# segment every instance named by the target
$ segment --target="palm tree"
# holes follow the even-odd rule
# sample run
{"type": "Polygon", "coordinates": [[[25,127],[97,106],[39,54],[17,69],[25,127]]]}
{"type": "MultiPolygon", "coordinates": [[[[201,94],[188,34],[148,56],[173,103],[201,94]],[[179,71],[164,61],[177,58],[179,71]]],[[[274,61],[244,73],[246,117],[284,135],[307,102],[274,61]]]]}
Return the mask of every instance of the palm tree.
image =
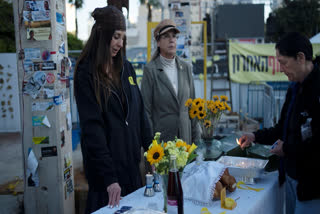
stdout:
{"type": "Polygon", "coordinates": [[[77,10],[81,8],[82,8],[84,1],[85,0],[69,0],[69,3],[73,4],[74,6],[75,4],[76,12],[75,16],[76,32],[76,37],[78,37],[78,31],[77,16],[77,10]]]}
{"type": "Polygon", "coordinates": [[[148,10],[148,22],[151,22],[152,20],[152,11],[151,7],[157,8],[161,7],[161,4],[159,0],[140,0],[140,4],[147,4],[148,10]]]}

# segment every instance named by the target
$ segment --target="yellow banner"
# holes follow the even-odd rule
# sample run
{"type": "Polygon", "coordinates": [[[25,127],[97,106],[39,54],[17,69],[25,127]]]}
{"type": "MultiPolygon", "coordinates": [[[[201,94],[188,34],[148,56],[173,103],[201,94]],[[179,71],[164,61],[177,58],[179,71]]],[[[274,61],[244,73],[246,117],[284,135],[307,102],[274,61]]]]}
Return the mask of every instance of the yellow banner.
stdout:
{"type": "MultiPolygon", "coordinates": [[[[230,77],[233,82],[244,83],[248,83],[258,81],[289,81],[286,75],[280,72],[280,65],[276,59],[275,48],[275,44],[242,44],[230,42],[229,45],[229,71],[230,77]]],[[[313,44],[313,49],[314,55],[318,55],[320,52],[320,44],[313,44]]]]}

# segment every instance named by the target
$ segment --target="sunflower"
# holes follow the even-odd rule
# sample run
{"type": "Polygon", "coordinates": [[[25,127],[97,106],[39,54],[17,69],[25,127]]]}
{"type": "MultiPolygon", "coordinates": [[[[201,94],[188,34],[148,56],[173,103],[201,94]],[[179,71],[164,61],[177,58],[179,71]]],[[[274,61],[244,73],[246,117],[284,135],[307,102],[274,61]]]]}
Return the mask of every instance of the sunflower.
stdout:
{"type": "Polygon", "coordinates": [[[190,118],[192,119],[196,117],[198,113],[197,109],[193,108],[192,107],[189,111],[190,118]]]}
{"type": "Polygon", "coordinates": [[[200,98],[196,98],[195,100],[194,98],[193,105],[197,106],[201,104],[202,103],[204,103],[204,100],[200,98]]]}
{"type": "Polygon", "coordinates": [[[231,108],[225,101],[224,104],[227,110],[230,111],[231,111],[231,108]]]}
{"type": "Polygon", "coordinates": [[[199,113],[200,112],[204,111],[204,107],[205,107],[203,103],[199,103],[201,104],[197,105],[198,109],[199,113]]]}
{"type": "Polygon", "coordinates": [[[210,120],[206,120],[205,119],[204,124],[206,128],[210,128],[211,124],[211,121],[210,120]]]}
{"type": "Polygon", "coordinates": [[[202,112],[198,112],[197,116],[199,120],[204,119],[206,115],[206,112],[204,111],[200,111],[202,112]]]}
{"type": "Polygon", "coordinates": [[[220,102],[218,105],[219,110],[221,110],[221,111],[226,109],[226,108],[223,102],[220,102]]]}
{"type": "Polygon", "coordinates": [[[185,102],[185,106],[188,107],[192,105],[192,99],[190,98],[185,102]]]}
{"type": "Polygon", "coordinates": [[[164,152],[162,147],[158,144],[157,143],[153,143],[152,147],[148,150],[147,157],[148,163],[149,161],[150,165],[152,165],[159,162],[162,158],[164,156],[164,152]]]}
{"type": "Polygon", "coordinates": [[[215,95],[214,97],[213,95],[213,100],[215,101],[219,100],[219,96],[215,95]]]}
{"type": "Polygon", "coordinates": [[[224,102],[228,101],[228,97],[224,95],[221,95],[220,98],[222,102],[224,102]]]}

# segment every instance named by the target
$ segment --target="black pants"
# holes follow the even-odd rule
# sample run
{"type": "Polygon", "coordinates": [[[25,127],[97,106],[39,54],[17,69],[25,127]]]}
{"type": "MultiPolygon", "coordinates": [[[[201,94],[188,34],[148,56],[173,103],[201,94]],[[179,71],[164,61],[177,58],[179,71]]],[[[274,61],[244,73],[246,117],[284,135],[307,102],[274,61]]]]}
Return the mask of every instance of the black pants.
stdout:
{"type": "Polygon", "coordinates": [[[108,204],[108,195],[107,191],[103,192],[97,192],[91,191],[89,188],[87,199],[86,209],[85,213],[87,214],[91,214],[91,213],[96,211],[105,206],[108,204]]]}

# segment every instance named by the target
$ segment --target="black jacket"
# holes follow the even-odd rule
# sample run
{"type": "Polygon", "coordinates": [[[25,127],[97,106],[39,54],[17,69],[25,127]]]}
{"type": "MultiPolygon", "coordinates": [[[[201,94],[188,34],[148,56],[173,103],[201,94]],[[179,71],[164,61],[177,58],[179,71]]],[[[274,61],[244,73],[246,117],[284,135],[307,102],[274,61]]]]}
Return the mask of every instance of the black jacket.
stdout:
{"type": "Polygon", "coordinates": [[[102,110],[95,99],[93,78],[91,69],[92,65],[87,59],[79,64],[75,77],[75,96],[79,113],[81,132],[81,144],[85,171],[90,189],[96,192],[105,192],[108,186],[115,182],[119,183],[122,190],[121,195],[125,195],[141,187],[141,178],[139,168],[139,164],[141,157],[141,145],[146,150],[151,142],[152,138],[151,131],[145,114],[143,102],[136,80],[135,72],[131,64],[125,60],[121,75],[121,81],[124,94],[125,107],[122,103],[121,99],[114,89],[108,97],[107,107],[105,104],[103,94],[103,89],[108,94],[105,87],[101,87],[101,96],[102,110]]]}
{"type": "MultiPolygon", "coordinates": [[[[311,200],[316,198],[320,198],[320,187],[318,177],[314,175],[320,171],[320,163],[319,159],[320,153],[320,71],[318,66],[315,66],[313,70],[301,84],[297,92],[295,101],[290,116],[288,125],[286,130],[286,134],[283,146],[285,167],[285,170],[290,177],[292,177],[298,181],[297,191],[298,199],[302,201],[307,200],[311,200]],[[311,120],[311,125],[310,132],[304,140],[301,133],[301,127],[306,124],[308,119],[311,120]]],[[[283,139],[284,127],[285,120],[287,116],[287,112],[292,96],[292,88],[290,87],[287,92],[286,99],[282,109],[281,116],[279,122],[272,128],[260,130],[255,133],[256,142],[271,145],[278,139],[283,139]]]]}

